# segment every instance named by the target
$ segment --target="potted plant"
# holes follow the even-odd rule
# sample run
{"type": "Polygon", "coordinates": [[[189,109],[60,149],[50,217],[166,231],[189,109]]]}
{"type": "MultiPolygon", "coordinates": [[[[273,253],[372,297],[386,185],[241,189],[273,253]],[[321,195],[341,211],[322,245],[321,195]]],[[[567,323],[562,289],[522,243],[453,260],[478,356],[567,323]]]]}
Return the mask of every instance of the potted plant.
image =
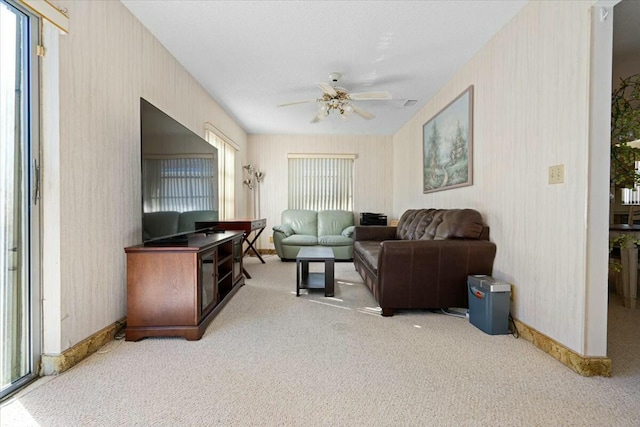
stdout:
{"type": "Polygon", "coordinates": [[[628,143],[640,140],[640,74],[636,74],[620,80],[619,87],[612,92],[611,117],[611,183],[614,188],[629,188],[634,187],[640,182],[640,178],[635,169],[634,162],[640,159],[640,148],[628,143]]]}
{"type": "MultiPolygon", "coordinates": [[[[640,176],[635,167],[635,161],[640,159],[640,74],[636,74],[620,80],[619,86],[612,93],[611,116],[611,187],[612,191],[611,218],[613,220],[613,208],[614,194],[622,188],[637,188],[640,182],[640,176]]],[[[622,261],[634,265],[638,255],[638,240],[636,234],[615,232],[610,239],[610,253],[614,248],[620,248],[620,256],[622,261]]],[[[622,272],[622,285],[619,280],[615,280],[617,293],[623,294],[625,307],[635,308],[635,298],[630,297],[629,286],[636,286],[635,279],[637,270],[632,266],[626,274],[622,269],[622,265],[618,260],[610,259],[610,269],[613,274],[622,272]]],[[[629,224],[633,224],[633,217],[630,211],[629,224]]]]}

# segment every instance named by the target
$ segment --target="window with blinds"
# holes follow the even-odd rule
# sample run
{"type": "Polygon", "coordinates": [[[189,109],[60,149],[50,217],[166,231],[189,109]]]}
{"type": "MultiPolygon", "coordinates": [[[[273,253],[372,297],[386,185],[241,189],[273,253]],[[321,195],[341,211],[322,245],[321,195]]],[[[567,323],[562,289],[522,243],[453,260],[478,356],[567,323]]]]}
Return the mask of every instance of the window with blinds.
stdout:
{"type": "Polygon", "coordinates": [[[289,209],[330,210],[353,210],[353,191],[354,183],[353,172],[355,155],[329,155],[323,156],[298,154],[300,155],[289,155],[288,162],[289,209]]]}
{"type": "Polygon", "coordinates": [[[224,139],[217,134],[215,128],[208,122],[205,126],[205,139],[218,150],[219,163],[218,172],[219,199],[220,199],[219,216],[220,220],[231,219],[235,217],[235,171],[236,153],[238,149],[236,145],[224,139]]]}

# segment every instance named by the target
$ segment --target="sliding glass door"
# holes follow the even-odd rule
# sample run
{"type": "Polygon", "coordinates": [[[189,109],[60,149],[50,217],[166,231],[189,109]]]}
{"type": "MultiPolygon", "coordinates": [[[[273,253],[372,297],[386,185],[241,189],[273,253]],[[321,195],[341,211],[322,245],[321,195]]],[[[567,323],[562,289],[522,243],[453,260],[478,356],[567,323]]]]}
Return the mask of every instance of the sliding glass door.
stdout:
{"type": "Polygon", "coordinates": [[[38,142],[37,61],[35,54],[38,34],[38,20],[8,0],[0,0],[0,399],[26,383],[37,375],[36,362],[40,356],[39,260],[38,203],[38,142]]]}

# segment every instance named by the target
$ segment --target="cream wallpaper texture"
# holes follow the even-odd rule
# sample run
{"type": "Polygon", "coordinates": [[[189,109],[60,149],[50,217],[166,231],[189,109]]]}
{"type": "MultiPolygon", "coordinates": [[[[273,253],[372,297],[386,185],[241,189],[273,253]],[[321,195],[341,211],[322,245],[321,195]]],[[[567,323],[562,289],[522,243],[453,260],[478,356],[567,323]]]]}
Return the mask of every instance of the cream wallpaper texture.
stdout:
{"type": "MultiPolygon", "coordinates": [[[[606,325],[606,256],[597,261],[596,276],[586,277],[588,232],[586,226],[589,164],[590,2],[531,2],[499,33],[409,122],[394,137],[393,214],[398,217],[405,209],[419,207],[460,208],[468,207],[480,210],[491,229],[491,240],[498,244],[493,276],[513,284],[514,294],[512,313],[518,319],[581,354],[586,354],[585,322],[588,314],[606,325]],[[422,125],[470,85],[474,85],[474,117],[473,140],[474,186],[422,195],[422,125]],[[585,300],[588,284],[598,282],[598,290],[604,297],[598,307],[587,313],[585,300]],[[564,164],[564,184],[548,184],[548,167],[564,164]]],[[[606,327],[591,337],[590,356],[606,356],[606,327]]],[[[603,215],[598,227],[607,227],[607,215],[603,215]]],[[[606,240],[595,243],[606,247],[606,240]]]]}
{"type": "MultiPolygon", "coordinates": [[[[67,9],[70,20],[70,34],[59,36],[59,94],[60,138],[59,147],[47,146],[44,155],[45,181],[47,173],[59,173],[59,193],[43,194],[45,217],[49,206],[59,205],[59,222],[54,218],[46,224],[50,227],[58,227],[59,241],[55,241],[56,230],[49,230],[45,244],[49,248],[60,248],[59,263],[47,263],[43,284],[46,295],[59,295],[60,303],[45,313],[45,324],[59,324],[59,328],[45,329],[45,353],[54,354],[61,352],[126,315],[126,271],[124,247],[141,242],[140,153],[139,97],[143,97],[199,135],[204,136],[204,122],[211,122],[241,147],[238,163],[242,162],[246,153],[246,134],[119,1],[60,1],[57,5],[67,9]],[[47,169],[46,161],[55,161],[59,155],[59,171],[47,169]]],[[[240,202],[239,211],[242,215],[246,207],[240,202]]]]}

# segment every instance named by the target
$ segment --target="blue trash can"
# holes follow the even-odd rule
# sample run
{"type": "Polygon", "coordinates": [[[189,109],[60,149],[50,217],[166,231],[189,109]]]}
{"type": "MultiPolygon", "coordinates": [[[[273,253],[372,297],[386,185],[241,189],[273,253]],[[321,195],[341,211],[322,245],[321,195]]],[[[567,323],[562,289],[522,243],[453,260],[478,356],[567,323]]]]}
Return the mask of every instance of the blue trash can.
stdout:
{"type": "Polygon", "coordinates": [[[482,275],[473,275],[468,277],[469,322],[487,334],[494,335],[509,334],[509,319],[511,286],[508,283],[499,281],[490,276],[482,275]]]}

